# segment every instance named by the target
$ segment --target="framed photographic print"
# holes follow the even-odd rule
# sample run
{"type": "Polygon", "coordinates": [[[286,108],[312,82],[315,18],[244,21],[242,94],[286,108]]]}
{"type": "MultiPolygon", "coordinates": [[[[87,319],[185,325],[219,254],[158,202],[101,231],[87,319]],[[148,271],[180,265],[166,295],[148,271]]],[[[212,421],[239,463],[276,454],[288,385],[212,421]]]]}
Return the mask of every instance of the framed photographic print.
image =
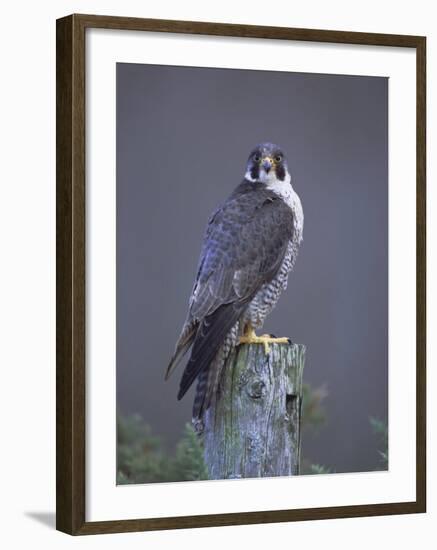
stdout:
{"type": "Polygon", "coordinates": [[[73,15],[57,20],[57,528],[72,535],[425,512],[426,507],[425,384],[426,42],[424,37],[84,15],[73,15]]]}

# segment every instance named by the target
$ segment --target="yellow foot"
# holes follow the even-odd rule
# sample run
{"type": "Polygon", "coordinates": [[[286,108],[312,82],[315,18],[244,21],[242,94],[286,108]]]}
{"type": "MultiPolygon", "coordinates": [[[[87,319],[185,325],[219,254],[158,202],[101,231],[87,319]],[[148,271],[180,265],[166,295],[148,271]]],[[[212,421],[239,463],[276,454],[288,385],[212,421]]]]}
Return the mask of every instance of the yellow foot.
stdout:
{"type": "Polygon", "coordinates": [[[268,355],[270,352],[270,348],[269,344],[278,343],[290,343],[289,339],[285,337],[278,338],[270,336],[269,334],[264,334],[258,337],[253,330],[252,328],[244,334],[244,335],[240,337],[239,343],[242,344],[244,343],[249,344],[263,344],[265,352],[268,355]]]}

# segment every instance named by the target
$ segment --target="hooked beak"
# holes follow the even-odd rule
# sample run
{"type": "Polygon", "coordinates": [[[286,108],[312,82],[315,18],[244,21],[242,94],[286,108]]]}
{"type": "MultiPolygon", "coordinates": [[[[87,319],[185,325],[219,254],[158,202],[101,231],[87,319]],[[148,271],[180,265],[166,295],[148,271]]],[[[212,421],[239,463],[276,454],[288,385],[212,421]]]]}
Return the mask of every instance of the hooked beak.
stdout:
{"type": "Polygon", "coordinates": [[[262,162],[262,166],[266,173],[270,173],[269,172],[271,169],[273,162],[271,158],[269,157],[265,157],[262,162]]]}

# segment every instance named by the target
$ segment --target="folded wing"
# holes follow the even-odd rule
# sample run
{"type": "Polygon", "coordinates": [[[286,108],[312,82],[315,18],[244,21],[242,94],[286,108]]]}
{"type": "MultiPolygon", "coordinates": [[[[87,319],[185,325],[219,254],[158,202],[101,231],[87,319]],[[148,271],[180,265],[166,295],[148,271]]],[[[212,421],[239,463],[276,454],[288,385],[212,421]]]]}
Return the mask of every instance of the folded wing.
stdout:
{"type": "Polygon", "coordinates": [[[243,183],[213,215],[208,224],[201,252],[198,271],[189,304],[189,312],[173,357],[167,370],[167,377],[191,345],[192,351],[181,380],[178,399],[182,398],[198,375],[212,362],[228,333],[236,323],[261,287],[273,279],[281,266],[289,242],[293,233],[292,211],[281,199],[261,185],[243,183]]]}

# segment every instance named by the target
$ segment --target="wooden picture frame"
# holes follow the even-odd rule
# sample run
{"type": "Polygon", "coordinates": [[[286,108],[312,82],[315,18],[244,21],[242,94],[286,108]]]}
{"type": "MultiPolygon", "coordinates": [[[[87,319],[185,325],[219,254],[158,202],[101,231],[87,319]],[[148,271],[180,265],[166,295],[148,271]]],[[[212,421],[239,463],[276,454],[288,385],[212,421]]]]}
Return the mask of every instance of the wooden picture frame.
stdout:
{"type": "Polygon", "coordinates": [[[426,38],[418,36],[412,36],[211,23],[145,19],[88,15],[71,15],[57,21],[57,151],[57,197],[56,201],[57,217],[57,418],[56,423],[57,445],[57,529],[72,535],[280,522],[426,512],[426,336],[425,330],[426,316],[426,228],[426,38]],[[85,458],[86,403],[85,396],[85,335],[86,299],[85,261],[86,255],[85,210],[86,206],[85,179],[85,33],[88,28],[112,29],[267,39],[408,48],[416,50],[417,120],[416,140],[417,246],[417,285],[416,432],[416,499],[409,502],[253,512],[90,522],[86,521],[85,458]]]}

